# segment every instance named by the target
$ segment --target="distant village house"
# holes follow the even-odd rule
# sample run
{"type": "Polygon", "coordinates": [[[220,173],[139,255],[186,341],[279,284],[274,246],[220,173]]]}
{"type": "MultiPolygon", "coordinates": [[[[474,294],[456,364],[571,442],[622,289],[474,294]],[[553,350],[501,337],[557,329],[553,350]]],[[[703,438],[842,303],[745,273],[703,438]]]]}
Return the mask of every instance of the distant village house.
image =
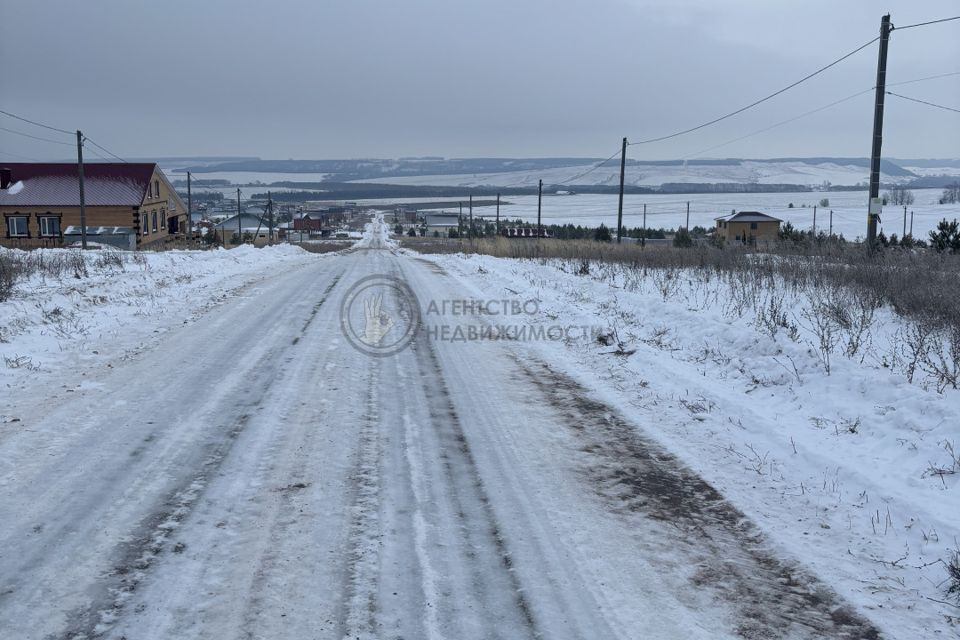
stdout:
{"type": "MultiPolygon", "coordinates": [[[[171,239],[186,228],[187,208],[156,163],[90,163],[84,165],[85,213],[88,241],[130,249],[157,244],[171,239]]],[[[0,237],[0,245],[19,248],[60,247],[81,240],[80,192],[77,163],[0,163],[0,213],[3,217],[4,229],[0,237]]]]}
{"type": "Polygon", "coordinates": [[[743,211],[732,215],[716,218],[716,237],[726,243],[737,243],[751,245],[771,243],[777,241],[781,220],[760,212],[752,211],[743,211]]]}

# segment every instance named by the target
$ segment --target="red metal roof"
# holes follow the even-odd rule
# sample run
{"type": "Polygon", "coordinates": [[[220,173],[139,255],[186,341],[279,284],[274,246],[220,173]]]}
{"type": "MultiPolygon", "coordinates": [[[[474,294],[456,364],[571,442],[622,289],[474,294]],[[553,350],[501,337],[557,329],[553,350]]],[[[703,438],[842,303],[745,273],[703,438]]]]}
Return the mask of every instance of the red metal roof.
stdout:
{"type": "MultiPolygon", "coordinates": [[[[76,163],[0,163],[0,169],[9,169],[11,173],[11,183],[9,189],[0,189],[0,206],[79,206],[79,181],[76,163]],[[21,181],[23,186],[14,188],[21,181]]],[[[156,167],[156,163],[84,163],[85,205],[90,206],[140,206],[156,167]]]]}

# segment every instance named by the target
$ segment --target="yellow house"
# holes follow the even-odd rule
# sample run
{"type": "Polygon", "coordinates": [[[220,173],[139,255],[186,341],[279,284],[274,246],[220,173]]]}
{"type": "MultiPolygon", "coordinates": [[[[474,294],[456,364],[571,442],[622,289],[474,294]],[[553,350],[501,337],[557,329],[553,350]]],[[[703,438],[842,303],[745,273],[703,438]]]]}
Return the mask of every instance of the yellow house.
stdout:
{"type": "MultiPolygon", "coordinates": [[[[188,229],[186,207],[156,163],[84,163],[84,198],[88,242],[100,242],[131,249],[163,242],[188,229]]],[[[0,163],[0,211],[4,226],[0,239],[0,246],[27,248],[65,246],[81,239],[78,166],[74,163],[0,163]]]]}
{"type": "Polygon", "coordinates": [[[736,243],[752,245],[759,243],[771,243],[777,241],[781,220],[760,212],[750,211],[743,211],[732,215],[716,218],[716,237],[726,243],[736,243]]]}

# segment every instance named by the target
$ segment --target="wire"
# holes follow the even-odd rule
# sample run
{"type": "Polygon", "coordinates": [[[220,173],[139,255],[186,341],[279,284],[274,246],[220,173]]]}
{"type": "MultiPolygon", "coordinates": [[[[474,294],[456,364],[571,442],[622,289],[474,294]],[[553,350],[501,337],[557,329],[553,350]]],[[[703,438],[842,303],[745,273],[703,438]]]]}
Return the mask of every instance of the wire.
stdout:
{"type": "Polygon", "coordinates": [[[122,161],[120,162],[128,163],[128,161],[120,157],[98,144],[87,136],[84,136],[84,140],[116,159],[122,161]]]}
{"type": "Polygon", "coordinates": [[[0,151],[0,155],[3,155],[15,158],[36,162],[43,162],[42,160],[35,158],[11,153],[4,151],[0,151]]]}
{"type": "Polygon", "coordinates": [[[75,135],[75,132],[68,131],[54,127],[30,120],[2,110],[0,110],[2,114],[34,125],[69,135],[75,135]]]}
{"type": "Polygon", "coordinates": [[[896,86],[924,81],[929,80],[952,76],[960,75],[960,70],[955,72],[945,73],[911,80],[894,83],[889,83],[885,86],[896,86]]]}
{"type": "Polygon", "coordinates": [[[874,90],[874,87],[869,88],[828,104],[774,124],[709,148],[691,155],[685,156],[684,159],[695,158],[711,151],[765,132],[835,106],[853,99],[874,90]]]}
{"type": "Polygon", "coordinates": [[[7,128],[3,127],[0,127],[0,130],[4,131],[29,138],[36,140],[57,144],[68,146],[74,146],[70,143],[64,142],[36,136],[7,128]]]}
{"type": "Polygon", "coordinates": [[[96,150],[92,149],[88,149],[89,152],[98,157],[98,158],[107,162],[112,162],[111,158],[109,158],[97,152],[96,150]]]}
{"type": "Polygon", "coordinates": [[[878,36],[848,53],[791,84],[754,102],[727,114],[693,127],[667,135],[631,143],[633,145],[639,145],[662,141],[684,135],[712,125],[727,119],[754,107],[779,95],[816,76],[852,56],[877,41],[881,38],[878,36]]]}
{"type": "Polygon", "coordinates": [[[952,17],[925,22],[908,25],[901,27],[893,27],[892,30],[900,30],[923,26],[956,20],[960,19],[960,16],[956,16],[952,17]]]}
{"type": "Polygon", "coordinates": [[[594,165],[589,169],[556,183],[550,183],[555,186],[568,184],[572,180],[579,179],[588,175],[608,162],[622,152],[620,148],[611,155],[605,159],[594,165]]]}
{"type": "Polygon", "coordinates": [[[929,102],[901,95],[890,91],[886,91],[887,95],[892,95],[900,98],[934,107],[958,113],[960,113],[960,109],[950,107],[929,102]]]}

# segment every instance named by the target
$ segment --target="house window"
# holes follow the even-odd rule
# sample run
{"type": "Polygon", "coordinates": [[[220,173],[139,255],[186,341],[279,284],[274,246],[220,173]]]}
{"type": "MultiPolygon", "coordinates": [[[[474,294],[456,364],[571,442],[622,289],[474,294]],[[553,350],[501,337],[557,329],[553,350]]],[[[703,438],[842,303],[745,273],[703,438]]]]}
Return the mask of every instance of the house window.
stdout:
{"type": "Polygon", "coordinates": [[[153,210],[152,215],[152,231],[157,233],[158,229],[158,219],[157,212],[153,210]]]}
{"type": "Polygon", "coordinates": [[[148,216],[145,212],[141,217],[141,229],[142,235],[148,235],[149,233],[148,216]]]}
{"type": "Polygon", "coordinates": [[[41,237],[59,237],[61,232],[60,220],[60,216],[41,216],[39,219],[40,233],[41,237]]]}
{"type": "Polygon", "coordinates": [[[28,222],[28,216],[12,216],[7,218],[7,237],[29,237],[28,222]]]}
{"type": "Polygon", "coordinates": [[[159,185],[159,181],[154,181],[154,197],[159,197],[160,193],[159,185]]]}
{"type": "Polygon", "coordinates": [[[160,226],[161,230],[167,230],[167,217],[165,208],[161,208],[160,213],[160,226]]]}
{"type": "Polygon", "coordinates": [[[757,223],[755,222],[751,222],[750,225],[751,230],[756,230],[757,228],[757,223]]]}

